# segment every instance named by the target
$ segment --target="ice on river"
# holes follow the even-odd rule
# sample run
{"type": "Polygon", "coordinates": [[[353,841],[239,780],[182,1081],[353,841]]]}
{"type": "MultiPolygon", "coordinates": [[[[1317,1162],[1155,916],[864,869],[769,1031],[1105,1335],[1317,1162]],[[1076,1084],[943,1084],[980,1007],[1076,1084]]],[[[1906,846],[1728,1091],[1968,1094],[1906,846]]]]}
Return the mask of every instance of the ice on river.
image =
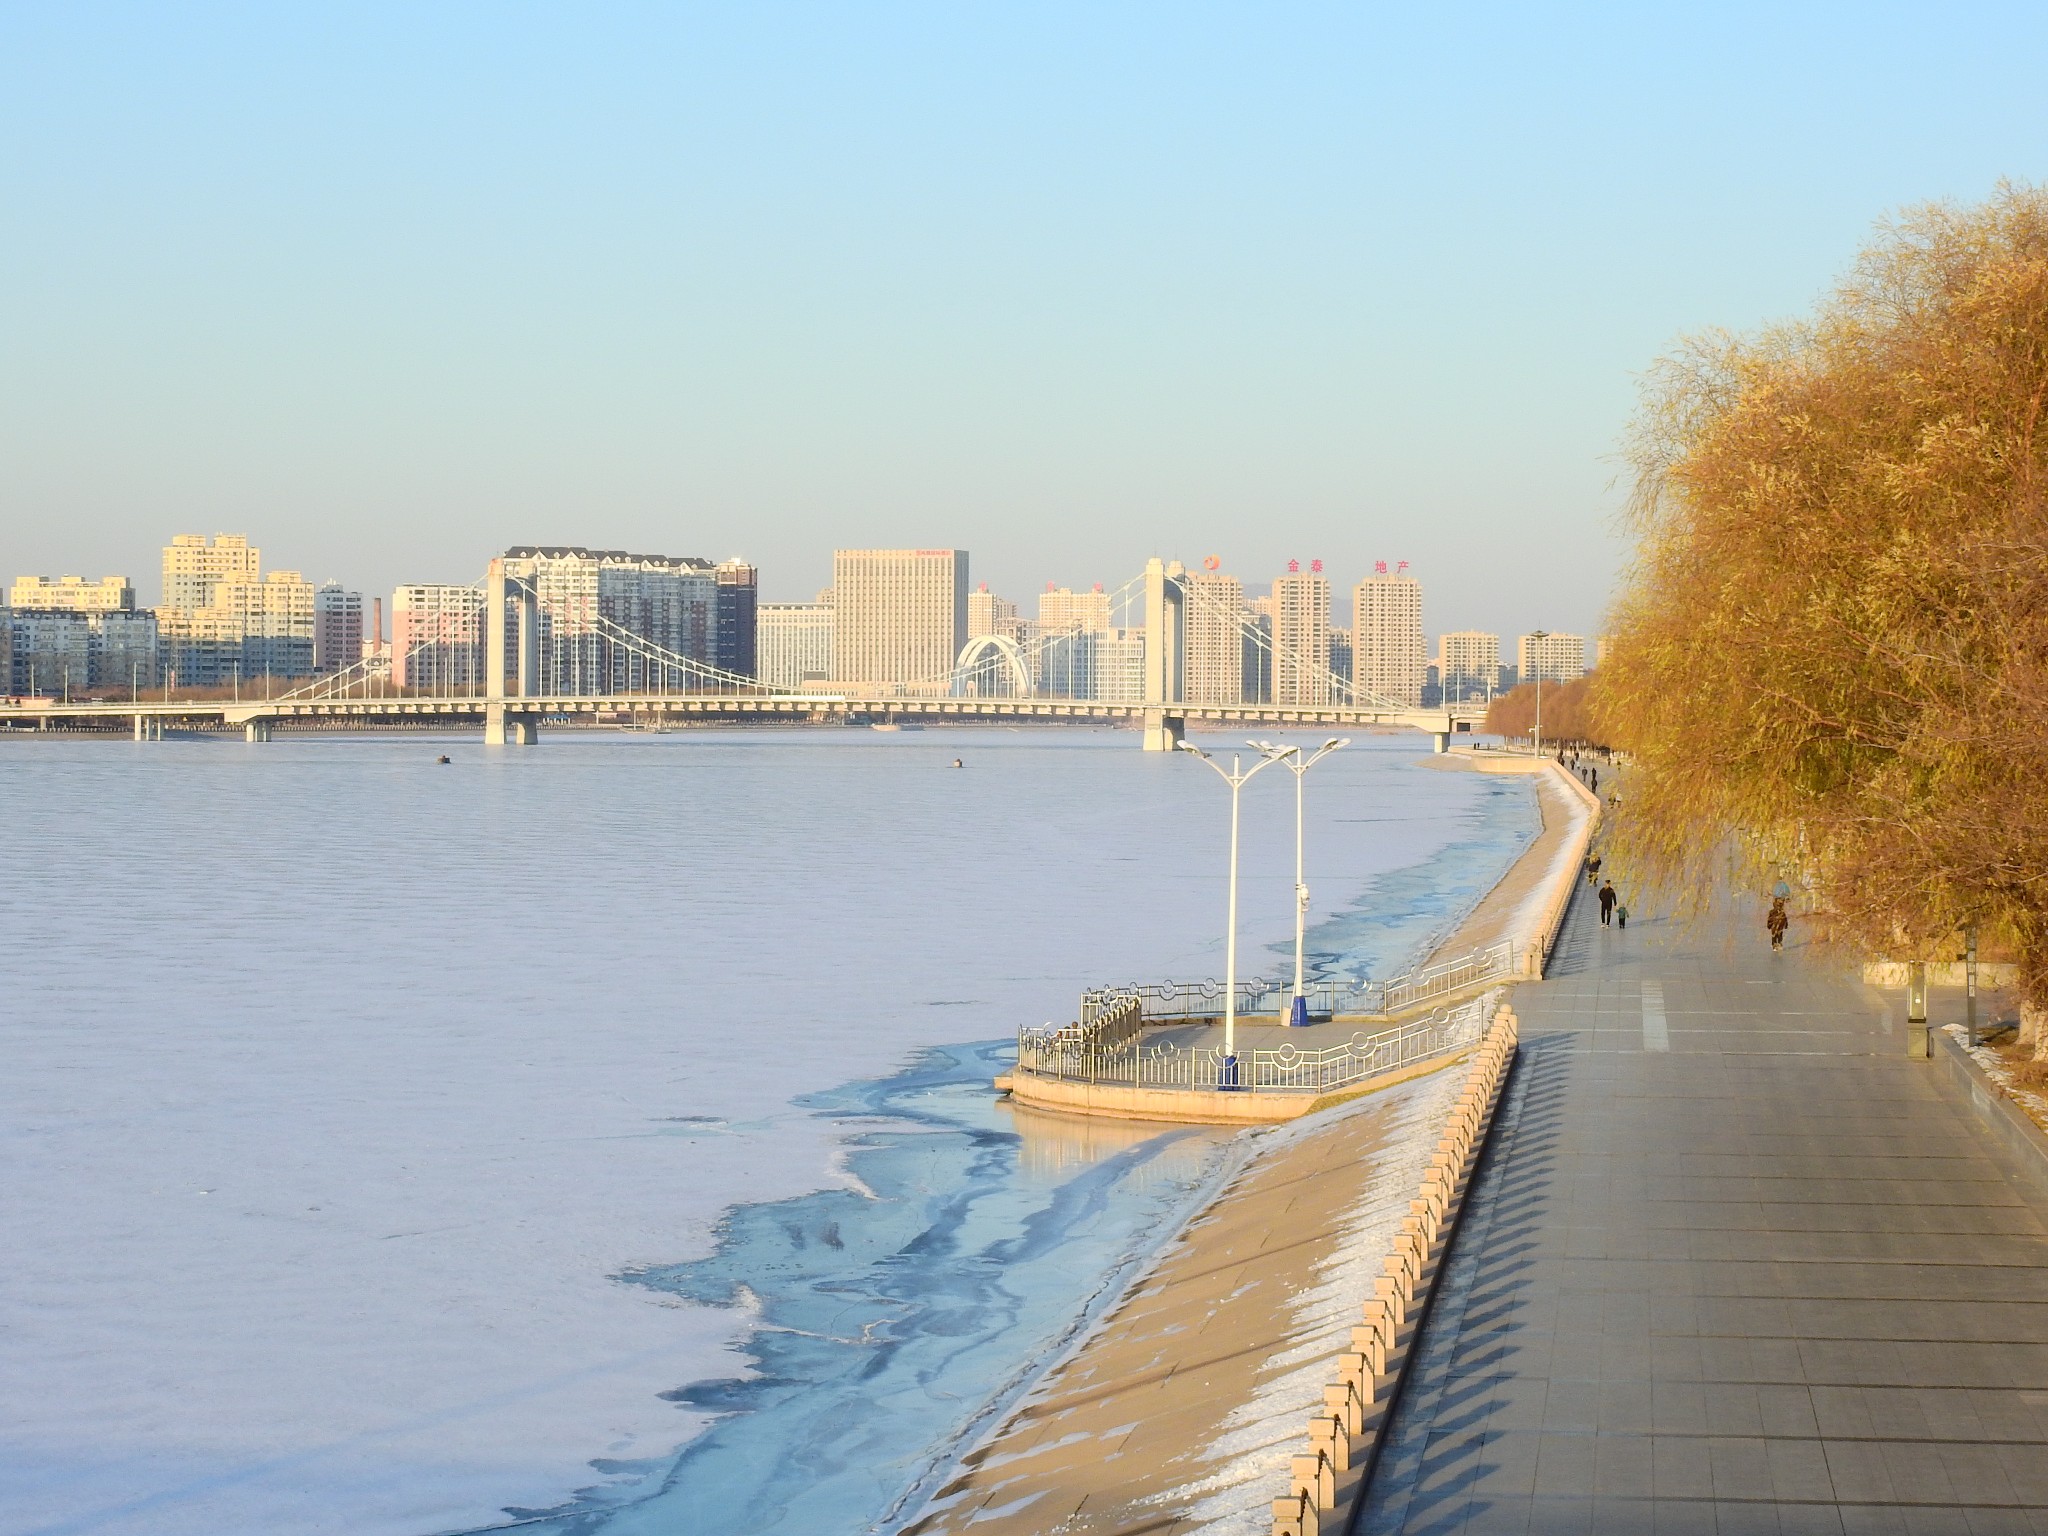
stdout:
{"type": "MultiPolygon", "coordinates": [[[[963,731],[890,734],[738,730],[612,736],[551,733],[538,749],[487,752],[467,737],[149,743],[0,740],[9,834],[0,844],[0,923],[9,963],[0,1008],[0,1231],[0,1530],[133,1536],[385,1536],[474,1528],[655,1478],[724,1404],[690,1384],[759,1376],[740,1212],[839,1188],[870,1201],[847,1149],[875,1129],[806,1097],[916,1069],[932,1048],[1006,1038],[1018,1023],[1068,1017],[1083,984],[1218,970],[1226,801],[1215,777],[1190,760],[1141,754],[1128,733],[963,731]]],[[[1422,769],[1418,737],[1367,738],[1309,778],[1314,950],[1336,968],[1383,971],[1482,890],[1530,829],[1526,785],[1422,769]]],[[[1265,970],[1277,970],[1291,920],[1292,779],[1272,773],[1246,790],[1244,930],[1265,970]]],[[[979,1341],[974,1383],[998,1384],[1061,1324],[1042,1293],[979,1341]]],[[[1104,1179],[1099,1156],[1062,1168],[1012,1155],[1057,1228],[1063,1179],[1104,1179]]],[[[1037,1285],[1078,1309],[1100,1278],[1053,1267],[1037,1285]]],[[[1130,1245],[1112,1234],[1070,1250],[1105,1265],[1130,1245]]],[[[1117,1199],[1164,1198],[1135,1175],[1117,1199]]]]}

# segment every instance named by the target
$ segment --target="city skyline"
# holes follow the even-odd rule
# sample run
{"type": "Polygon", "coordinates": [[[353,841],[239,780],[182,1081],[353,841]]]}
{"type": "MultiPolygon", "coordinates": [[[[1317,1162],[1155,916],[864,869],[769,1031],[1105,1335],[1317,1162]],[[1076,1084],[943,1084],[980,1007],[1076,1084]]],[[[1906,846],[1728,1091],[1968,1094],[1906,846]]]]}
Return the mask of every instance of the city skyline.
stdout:
{"type": "MultiPolygon", "coordinates": [[[[209,534],[178,533],[153,557],[97,572],[78,568],[79,562],[40,569],[0,569],[0,582],[51,584],[51,591],[74,591],[71,582],[98,591],[115,582],[126,583],[130,606],[146,608],[192,606],[189,593],[178,592],[163,571],[163,559],[182,542],[192,541],[202,547],[225,539],[255,554],[271,546],[264,536],[242,531],[220,530],[209,534]],[[158,572],[155,601],[147,579],[135,573],[144,570],[158,572]]],[[[1409,574],[1410,561],[1371,557],[1360,563],[1356,580],[1349,580],[1345,567],[1317,558],[1286,557],[1265,577],[1221,563],[1205,569],[1206,560],[1222,560],[1214,555],[1183,563],[1194,576],[1235,581],[1246,607],[1271,599],[1260,588],[1296,575],[1329,573],[1327,628],[1349,630],[1356,624],[1355,595],[1375,574],[1384,579],[1397,565],[1402,576],[1409,574]]],[[[1075,622],[1068,613],[1093,613],[1117,587],[1134,579],[1142,568],[1142,559],[1118,582],[1107,577],[1078,579],[1070,584],[1050,577],[1029,588],[1001,589],[975,569],[962,591],[970,608],[978,595],[1007,605],[1010,618],[1022,622],[1028,606],[1037,606],[1039,622],[1047,622],[1047,600],[1060,604],[1054,623],[1075,622]]],[[[316,589],[338,586],[366,596],[388,597],[408,587],[469,587],[479,582],[489,554],[475,562],[479,572],[465,580],[408,576],[383,589],[337,572],[315,575],[293,567],[284,572],[316,589]]],[[[827,550],[825,582],[804,585],[760,567],[760,602],[783,607],[812,603],[831,588],[831,550],[827,550]]],[[[603,550],[588,542],[545,544],[525,542],[506,545],[496,553],[554,549],[572,549],[633,559],[671,559],[672,555],[636,550],[603,550]]],[[[1425,611],[1424,634],[1433,637],[1459,632],[1459,628],[1425,611]]],[[[1447,595],[1457,602],[1457,589],[1431,586],[1431,605],[1441,605],[1447,595]]],[[[65,606],[89,606],[89,599],[67,598],[65,606]]],[[[749,565],[742,555],[733,555],[727,564],[749,565]]],[[[1494,633],[1512,634],[1512,627],[1494,626],[1494,633]]],[[[970,618],[965,634],[980,633],[970,618]]],[[[1594,625],[1582,631],[1590,636],[1602,632],[1594,625]]],[[[1169,562],[1182,557],[1163,554],[1169,562]]]]}
{"type": "Polygon", "coordinates": [[[1469,28],[1448,15],[1307,9],[1256,27],[1217,11],[1044,7],[1003,16],[888,4],[786,26],[766,13],[693,7],[566,18],[456,4],[429,13],[367,4],[340,17],[208,7],[112,15],[89,3],[0,17],[0,186],[20,235],[0,256],[13,321],[0,367],[0,565],[113,572],[160,527],[258,528],[309,577],[373,589],[476,580],[472,551],[519,539],[742,556],[770,573],[768,601],[801,601],[829,579],[830,547],[964,544],[999,592],[1083,584],[1161,555],[1265,577],[1298,556],[1353,574],[1380,557],[1469,574],[1437,618],[1447,628],[1599,630],[1618,564],[1616,463],[1643,364],[1700,325],[1747,329],[1804,308],[1832,280],[1838,255],[1883,211],[2041,174],[2039,95],[2024,70],[2048,35],[2038,11],[1984,7],[1984,25],[1926,29],[1905,16],[1727,7],[1705,17],[1581,7],[1469,28]]]}
{"type": "MultiPolygon", "coordinates": [[[[130,576],[18,575],[0,612],[0,677],[9,693],[71,696],[74,689],[238,689],[243,681],[342,675],[345,681],[448,696],[482,684],[492,590],[509,578],[532,609],[535,684],[543,693],[591,696],[691,685],[718,693],[758,680],[772,691],[819,683],[838,689],[1125,702],[1146,698],[1150,637],[1136,578],[1113,590],[1099,582],[1079,591],[1047,583],[1034,618],[974,576],[966,549],[834,549],[834,582],[806,604],[761,602],[761,571],[742,561],[559,545],[515,545],[488,561],[484,584],[400,583],[389,599],[330,581],[317,587],[296,570],[263,570],[262,548],[245,533],[176,534],[160,549],[161,605],[142,605],[130,576]]],[[[1320,707],[1375,700],[1403,710],[1471,700],[1538,674],[1563,682],[1588,670],[1587,638],[1560,630],[1520,635],[1510,664],[1493,632],[1441,632],[1434,660],[1428,655],[1423,584],[1404,562],[1380,562],[1352,588],[1353,625],[1334,623],[1332,580],[1320,560],[1294,561],[1258,596],[1212,557],[1198,570],[1153,560],[1183,595],[1178,627],[1189,702],[1320,707]]]]}

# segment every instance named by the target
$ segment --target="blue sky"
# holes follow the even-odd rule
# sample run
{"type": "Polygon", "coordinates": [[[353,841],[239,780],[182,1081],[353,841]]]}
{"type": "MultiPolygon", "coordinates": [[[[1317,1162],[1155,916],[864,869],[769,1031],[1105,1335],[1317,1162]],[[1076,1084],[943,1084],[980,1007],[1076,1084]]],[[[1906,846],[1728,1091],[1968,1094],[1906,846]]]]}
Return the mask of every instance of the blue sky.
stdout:
{"type": "Polygon", "coordinates": [[[1595,628],[1618,564],[1616,450],[1641,368],[1687,329],[1752,326],[1809,307],[1888,211],[2044,176],[2048,8],[1215,5],[101,5],[0,5],[0,574],[130,571],[154,597],[156,549],[172,531],[248,531],[273,563],[381,591],[402,580],[472,580],[494,548],[531,539],[756,559],[771,598],[804,598],[827,578],[833,544],[964,544],[978,578],[1022,601],[1047,581],[1119,583],[1150,555],[1218,556],[1251,584],[1314,557],[1346,584],[1378,558],[1408,559],[1426,582],[1428,628],[1595,628]]]}

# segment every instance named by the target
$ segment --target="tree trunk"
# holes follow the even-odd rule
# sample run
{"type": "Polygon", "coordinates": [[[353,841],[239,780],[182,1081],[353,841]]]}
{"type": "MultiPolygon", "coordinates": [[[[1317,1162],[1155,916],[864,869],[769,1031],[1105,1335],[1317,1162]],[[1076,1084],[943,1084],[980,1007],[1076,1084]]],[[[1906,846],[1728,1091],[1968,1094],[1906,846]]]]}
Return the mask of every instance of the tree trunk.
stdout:
{"type": "Polygon", "coordinates": [[[2019,1043],[2023,1046],[2031,1045],[2033,1049],[2033,1061],[2048,1062],[2048,1029],[2043,1028],[2044,1023],[2048,1023],[2048,1006],[2023,1001],[2020,1009],[2019,1024],[2019,1043]]]}

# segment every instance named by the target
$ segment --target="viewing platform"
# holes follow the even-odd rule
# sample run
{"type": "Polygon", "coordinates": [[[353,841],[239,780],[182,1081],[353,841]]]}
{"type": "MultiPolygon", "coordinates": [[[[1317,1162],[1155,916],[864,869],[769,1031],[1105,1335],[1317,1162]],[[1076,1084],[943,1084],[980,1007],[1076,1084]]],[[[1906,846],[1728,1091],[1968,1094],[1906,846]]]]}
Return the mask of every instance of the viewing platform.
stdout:
{"type": "Polygon", "coordinates": [[[1019,1030],[1017,1067],[995,1083],[1019,1103],[1061,1112],[1184,1122],[1259,1123],[1281,1122],[1438,1068],[1472,1046],[1506,986],[1543,975],[1598,819],[1598,800],[1553,759],[1503,753],[1459,753],[1443,760],[1448,766],[1533,777],[1542,829],[1493,889],[1416,972],[1386,981],[1319,981],[1308,990],[1309,1026],[1289,1027],[1284,1021],[1292,986],[1269,979],[1237,984],[1238,1082],[1226,1085],[1221,981],[1102,987],[1083,995],[1079,1020],[1063,1027],[1019,1030]]]}

